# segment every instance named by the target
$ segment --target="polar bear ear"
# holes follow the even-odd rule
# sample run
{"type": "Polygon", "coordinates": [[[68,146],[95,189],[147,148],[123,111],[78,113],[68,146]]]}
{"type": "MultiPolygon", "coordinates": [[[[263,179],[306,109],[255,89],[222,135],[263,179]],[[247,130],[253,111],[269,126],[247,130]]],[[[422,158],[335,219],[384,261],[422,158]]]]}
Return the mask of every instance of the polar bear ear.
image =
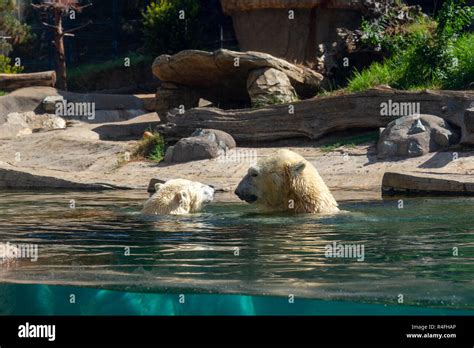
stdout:
{"type": "Polygon", "coordinates": [[[302,173],[306,166],[306,163],[303,161],[301,161],[296,163],[291,166],[291,170],[293,175],[296,176],[300,175],[302,173]]]}
{"type": "Polygon", "coordinates": [[[162,183],[156,183],[154,187],[156,192],[158,192],[163,185],[162,183]]]}

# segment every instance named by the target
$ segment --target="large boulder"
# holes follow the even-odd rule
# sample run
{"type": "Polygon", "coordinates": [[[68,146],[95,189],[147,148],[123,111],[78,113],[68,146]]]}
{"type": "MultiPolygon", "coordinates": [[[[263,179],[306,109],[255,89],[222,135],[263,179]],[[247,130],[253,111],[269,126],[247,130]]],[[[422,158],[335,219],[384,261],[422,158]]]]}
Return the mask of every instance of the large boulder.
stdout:
{"type": "Polygon", "coordinates": [[[17,113],[17,112],[8,114],[4,123],[0,125],[0,139],[6,139],[31,134],[34,132],[46,131],[62,129],[66,129],[66,121],[60,117],[53,114],[37,114],[33,111],[29,112],[17,113]]]}
{"type": "Polygon", "coordinates": [[[161,108],[156,110],[160,115],[173,108],[183,106],[187,109],[197,106],[199,98],[204,98],[223,108],[232,108],[250,105],[250,98],[247,89],[247,83],[250,72],[264,68],[269,68],[277,70],[285,75],[300,98],[308,98],[314,96],[321,88],[323,76],[306,67],[294,65],[282,59],[276,58],[268,54],[256,52],[238,52],[222,49],[214,52],[191,50],[182,51],[172,56],[166,55],[159,56],[154,62],[152,68],[154,75],[165,83],[160,88],[157,93],[157,105],[161,108]]]}
{"type": "Polygon", "coordinates": [[[273,68],[262,68],[258,69],[252,70],[248,76],[247,85],[248,92],[253,106],[262,106],[274,104],[281,104],[292,103],[298,101],[298,98],[295,90],[292,86],[290,81],[286,74],[273,68]]]}
{"type": "Polygon", "coordinates": [[[189,137],[180,139],[174,146],[169,147],[166,152],[164,162],[167,163],[181,163],[206,159],[211,159],[217,157],[229,149],[235,148],[236,145],[234,140],[231,135],[222,131],[209,129],[198,129],[189,137]]]}
{"type": "Polygon", "coordinates": [[[381,135],[377,147],[378,153],[378,157],[383,159],[397,157],[412,157],[421,156],[431,152],[439,151],[459,142],[460,138],[459,130],[452,126],[442,118],[431,115],[412,115],[399,118],[389,123],[381,135]]]}

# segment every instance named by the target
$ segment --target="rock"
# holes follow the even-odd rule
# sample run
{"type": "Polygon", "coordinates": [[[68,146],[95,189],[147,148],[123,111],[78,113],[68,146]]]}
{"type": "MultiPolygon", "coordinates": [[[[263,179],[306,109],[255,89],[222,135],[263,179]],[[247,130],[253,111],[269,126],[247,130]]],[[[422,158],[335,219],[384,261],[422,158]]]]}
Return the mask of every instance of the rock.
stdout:
{"type": "Polygon", "coordinates": [[[329,46],[338,39],[337,28],[346,28],[352,30],[359,29],[363,14],[367,12],[367,1],[325,0],[261,0],[257,1],[249,0],[221,0],[224,12],[232,16],[234,28],[240,49],[244,51],[254,51],[265,52],[289,61],[307,65],[311,67],[316,67],[318,63],[318,46],[329,46]]]}
{"type": "Polygon", "coordinates": [[[42,103],[43,108],[46,112],[51,113],[56,113],[56,104],[64,102],[64,98],[61,96],[56,95],[54,96],[49,96],[45,97],[42,103]]]}
{"type": "MultiPolygon", "coordinates": [[[[15,112],[19,112],[36,111],[43,108],[43,102],[46,97],[61,97],[70,104],[86,103],[93,106],[95,111],[95,116],[92,120],[82,116],[77,117],[73,116],[68,116],[68,120],[73,118],[90,123],[100,123],[118,121],[125,121],[135,117],[146,113],[143,100],[131,95],[84,94],[61,91],[47,87],[30,87],[17,90],[7,95],[0,98],[0,124],[4,123],[8,114],[15,112]]],[[[48,104],[52,107],[52,103],[48,104]]],[[[57,101],[62,99],[58,98],[57,101]]]]}
{"type": "Polygon", "coordinates": [[[377,88],[358,93],[319,97],[294,103],[294,114],[289,115],[289,109],[287,105],[275,105],[257,109],[229,110],[223,110],[216,108],[195,108],[187,111],[183,114],[175,113],[168,113],[169,123],[159,126],[157,130],[164,133],[169,138],[179,139],[188,136],[197,128],[206,128],[219,129],[228,133],[238,142],[261,142],[302,137],[313,139],[318,139],[332,132],[359,129],[377,129],[385,126],[395,118],[387,116],[382,116],[380,104],[389,101],[400,103],[420,102],[420,110],[424,113],[438,116],[463,129],[464,125],[464,113],[474,99],[474,92],[468,91],[423,91],[419,92],[401,91],[384,88],[377,88]],[[449,105],[448,113],[442,110],[444,105],[449,105]]]}
{"type": "Polygon", "coordinates": [[[417,119],[416,122],[414,122],[408,132],[409,135],[421,133],[426,131],[426,129],[421,122],[421,120],[419,119],[417,119]]]}
{"type": "Polygon", "coordinates": [[[294,65],[282,59],[276,58],[268,54],[256,52],[238,52],[222,49],[214,52],[191,50],[182,51],[172,56],[162,55],[155,59],[152,68],[154,75],[165,83],[157,90],[157,112],[161,115],[170,109],[184,105],[186,109],[198,106],[200,97],[206,99],[222,108],[231,108],[250,104],[249,95],[247,89],[247,82],[249,74],[252,70],[264,68],[272,68],[285,74],[300,98],[308,98],[314,96],[321,88],[323,76],[306,67],[294,65]]]}
{"type": "Polygon", "coordinates": [[[381,135],[377,148],[379,158],[406,157],[412,157],[421,156],[430,152],[438,151],[458,142],[460,138],[459,131],[449,124],[443,119],[439,117],[431,115],[412,115],[402,117],[388,124],[386,129],[381,135]]]}
{"type": "Polygon", "coordinates": [[[474,133],[474,107],[473,107],[466,110],[464,118],[467,132],[472,133],[474,133]]]}
{"type": "Polygon", "coordinates": [[[4,139],[9,138],[26,135],[30,134],[34,132],[56,130],[66,128],[66,121],[58,116],[51,114],[43,114],[39,115],[32,112],[25,112],[23,113],[11,113],[7,115],[6,120],[0,127],[0,138],[4,139]]]}
{"type": "Polygon", "coordinates": [[[225,132],[219,130],[211,129],[197,129],[192,133],[191,137],[206,137],[211,140],[214,141],[222,148],[232,149],[236,147],[236,143],[232,136],[225,132]]]}
{"type": "Polygon", "coordinates": [[[215,106],[211,101],[201,98],[200,98],[198,102],[198,107],[211,107],[215,106]]]}
{"type": "Polygon", "coordinates": [[[169,148],[165,156],[166,163],[182,163],[186,162],[206,159],[210,159],[218,157],[219,153],[219,148],[218,144],[214,141],[201,137],[190,137],[188,138],[184,138],[178,141],[175,146],[169,148]]]}
{"type": "Polygon", "coordinates": [[[426,173],[420,172],[406,173],[386,172],[383,177],[382,186],[382,191],[383,195],[441,195],[474,196],[474,177],[471,175],[466,175],[437,173],[426,173]]]}
{"type": "Polygon", "coordinates": [[[205,159],[210,159],[218,157],[220,154],[228,149],[232,149],[236,147],[235,141],[231,135],[222,131],[210,129],[197,129],[190,137],[179,140],[175,145],[167,149],[164,159],[165,163],[181,163],[205,159]]]}
{"type": "Polygon", "coordinates": [[[296,93],[287,75],[280,71],[272,68],[263,68],[252,70],[249,74],[247,82],[247,89],[253,106],[262,106],[278,104],[287,104],[295,102],[298,100],[296,93]]]}

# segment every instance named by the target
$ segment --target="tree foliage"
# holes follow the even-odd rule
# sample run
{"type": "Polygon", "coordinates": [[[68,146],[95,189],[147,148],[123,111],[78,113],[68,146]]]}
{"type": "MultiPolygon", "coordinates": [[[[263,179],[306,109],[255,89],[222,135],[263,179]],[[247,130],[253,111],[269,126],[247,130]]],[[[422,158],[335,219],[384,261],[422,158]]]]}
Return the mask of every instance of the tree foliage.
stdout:
{"type": "Polygon", "coordinates": [[[474,8],[464,5],[464,0],[446,0],[438,13],[435,21],[424,18],[420,18],[395,36],[373,27],[364,27],[370,31],[366,36],[372,44],[382,44],[389,52],[389,57],[382,63],[374,63],[367,69],[361,72],[356,72],[349,83],[349,89],[354,91],[372,87],[377,84],[388,84],[396,88],[406,89],[429,88],[446,88],[457,89],[472,88],[472,77],[474,69],[474,54],[472,49],[474,44],[474,34],[464,31],[472,22],[474,15],[474,8]]]}
{"type": "Polygon", "coordinates": [[[16,18],[15,13],[15,3],[11,0],[0,0],[0,36],[4,36],[11,37],[7,40],[0,38],[0,54],[8,55],[11,51],[13,45],[17,45],[25,43],[31,39],[32,37],[30,29],[27,25],[23,24],[16,18]]]}
{"type": "Polygon", "coordinates": [[[174,53],[187,48],[194,48],[199,40],[200,29],[198,23],[198,18],[200,7],[199,1],[193,0],[158,0],[150,3],[146,8],[143,14],[143,19],[145,34],[145,45],[148,51],[153,54],[174,53]]]}

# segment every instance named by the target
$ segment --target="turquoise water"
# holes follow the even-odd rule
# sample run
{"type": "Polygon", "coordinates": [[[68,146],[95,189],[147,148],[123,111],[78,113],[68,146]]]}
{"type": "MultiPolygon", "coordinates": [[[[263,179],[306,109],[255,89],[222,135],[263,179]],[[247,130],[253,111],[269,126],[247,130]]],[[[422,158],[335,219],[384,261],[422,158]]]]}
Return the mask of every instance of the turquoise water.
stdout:
{"type": "Polygon", "coordinates": [[[144,198],[142,191],[92,193],[57,192],[30,194],[0,192],[0,242],[38,245],[38,260],[16,259],[0,266],[0,312],[12,314],[203,314],[248,315],[257,314],[363,314],[427,314],[474,314],[474,225],[473,221],[474,199],[404,199],[403,209],[398,209],[398,201],[344,202],[340,205],[345,212],[334,216],[292,215],[263,215],[255,213],[252,206],[232,203],[216,203],[207,207],[203,213],[184,217],[143,217],[138,213],[144,198]],[[364,246],[363,262],[353,258],[326,258],[326,247],[334,242],[345,245],[364,246]],[[71,303],[70,294],[75,295],[75,303],[71,303]],[[75,209],[71,209],[71,199],[75,204],[75,209]]]}

